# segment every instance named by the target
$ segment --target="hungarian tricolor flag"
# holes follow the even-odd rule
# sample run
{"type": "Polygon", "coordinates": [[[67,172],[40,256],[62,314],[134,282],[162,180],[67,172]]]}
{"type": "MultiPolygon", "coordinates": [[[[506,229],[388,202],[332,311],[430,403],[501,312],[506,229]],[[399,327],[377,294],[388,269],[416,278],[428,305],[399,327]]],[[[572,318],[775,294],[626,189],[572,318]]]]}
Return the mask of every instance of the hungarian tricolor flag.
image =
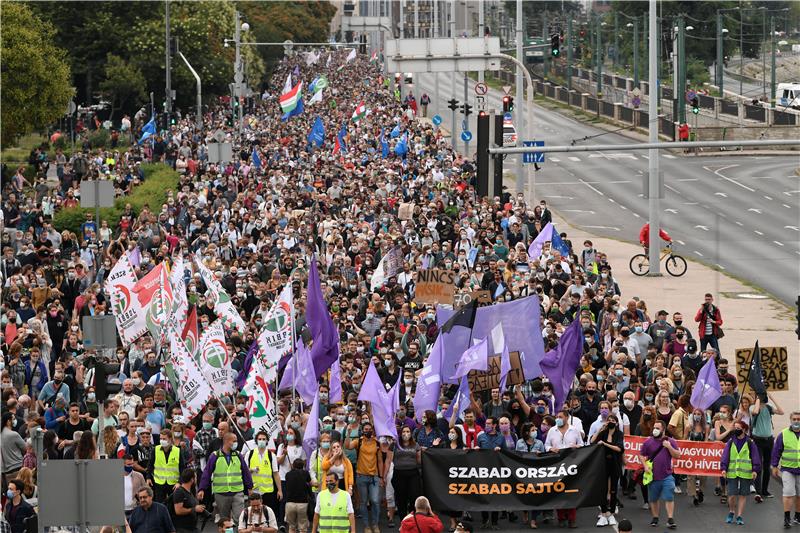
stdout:
{"type": "Polygon", "coordinates": [[[366,107],[364,102],[362,100],[356,107],[353,113],[352,118],[353,122],[357,122],[363,118],[366,114],[366,107]]]}
{"type": "Polygon", "coordinates": [[[299,82],[290,90],[280,96],[280,105],[283,113],[287,114],[295,110],[302,95],[301,90],[302,82],[299,82]]]}
{"type": "Polygon", "coordinates": [[[196,305],[193,305],[190,311],[185,325],[181,334],[181,338],[184,342],[189,353],[194,357],[198,347],[199,343],[198,323],[197,316],[197,309],[196,305]]]}

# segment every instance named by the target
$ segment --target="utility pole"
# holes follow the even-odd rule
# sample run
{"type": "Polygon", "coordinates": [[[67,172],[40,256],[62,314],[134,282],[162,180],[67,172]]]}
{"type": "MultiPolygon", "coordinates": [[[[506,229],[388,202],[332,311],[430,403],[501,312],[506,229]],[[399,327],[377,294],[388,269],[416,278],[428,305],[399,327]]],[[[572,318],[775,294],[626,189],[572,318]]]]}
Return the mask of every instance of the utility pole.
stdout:
{"type": "MultiPolygon", "coordinates": [[[[450,38],[454,40],[457,39],[456,30],[456,0],[450,0],[450,7],[451,11],[449,24],[450,30],[450,38]]],[[[454,150],[457,150],[457,132],[456,113],[453,109],[452,118],[452,123],[451,134],[452,146],[454,150]]],[[[454,70],[451,74],[451,98],[456,101],[456,81],[454,70]]],[[[401,0],[401,7],[403,3],[401,0]]]]}
{"type": "Polygon", "coordinates": [[[567,90],[570,91],[572,90],[572,72],[573,50],[573,42],[572,17],[570,12],[568,17],[567,26],[567,90]]]}
{"type": "Polygon", "coordinates": [[[678,20],[678,61],[677,65],[678,71],[678,82],[675,89],[675,94],[678,107],[678,120],[681,124],[686,122],[685,112],[686,102],[685,96],[686,90],[686,76],[685,53],[685,21],[683,17],[679,15],[678,20]]]}
{"type": "Polygon", "coordinates": [[[770,16],[770,31],[771,53],[771,79],[770,100],[770,104],[773,109],[776,107],[776,51],[775,28],[775,21],[774,16],[770,16]]]}
{"type": "Polygon", "coordinates": [[[717,45],[716,64],[715,75],[716,79],[715,82],[718,87],[720,93],[720,97],[724,97],[724,74],[723,69],[724,63],[723,28],[723,22],[722,13],[718,10],[716,15],[717,33],[716,40],[717,38],[717,45]]]}
{"type": "Polygon", "coordinates": [[[419,0],[414,0],[414,38],[419,38],[419,0]]]}
{"type": "Polygon", "coordinates": [[[740,77],[740,86],[739,95],[743,95],[743,15],[742,10],[739,11],[740,21],[740,27],[739,38],[740,44],[739,50],[740,60],[740,71],[739,69],[740,77]]]}
{"type": "Polygon", "coordinates": [[[234,35],[235,47],[235,72],[234,77],[235,97],[238,104],[238,132],[241,137],[243,128],[243,114],[241,97],[243,92],[242,87],[243,79],[241,49],[241,27],[240,14],[237,9],[235,12],[235,31],[234,35]]]}
{"type": "MultiPolygon", "coordinates": [[[[602,68],[603,58],[601,44],[601,32],[602,24],[600,15],[596,15],[596,76],[597,80],[596,87],[597,96],[598,100],[602,99],[602,68]]],[[[598,102],[598,115],[599,113],[599,104],[598,102]]]]}
{"type": "MultiPolygon", "coordinates": [[[[523,61],[523,7],[522,0],[517,0],[516,5],[516,57],[519,62],[523,61]]],[[[516,90],[515,90],[517,106],[521,108],[524,96],[523,91],[523,76],[522,69],[518,64],[516,72],[516,90]]],[[[516,192],[520,193],[524,191],[523,158],[517,155],[516,174],[516,192]]],[[[520,109],[518,122],[518,131],[523,131],[524,114],[520,109]]],[[[495,191],[498,195],[503,191],[495,191]]],[[[533,189],[530,195],[533,196],[533,189]]],[[[533,125],[528,125],[529,129],[533,125]]],[[[518,143],[520,138],[518,134],[518,143]]]]}
{"type": "MultiPolygon", "coordinates": [[[[439,15],[440,7],[439,0],[432,0],[433,4],[434,22],[433,37],[437,39],[440,35],[439,20],[439,15]]],[[[439,107],[439,100],[440,96],[439,83],[439,77],[440,77],[438,72],[434,72],[435,92],[434,98],[438,99],[437,100],[437,110],[439,107]]]]}
{"type": "Polygon", "coordinates": [[[639,20],[637,16],[633,22],[633,44],[634,42],[633,51],[633,71],[634,87],[639,89],[640,85],[639,68],[639,20]]]}
{"type": "MultiPolygon", "coordinates": [[[[659,263],[660,255],[660,239],[659,235],[660,225],[659,216],[660,218],[659,156],[659,149],[649,149],[648,170],[648,199],[649,221],[649,276],[661,276],[659,263]]],[[[657,99],[653,97],[653,88],[658,86],[658,68],[657,45],[659,38],[657,31],[657,21],[656,0],[649,0],[649,59],[648,63],[650,90],[651,94],[648,103],[648,114],[650,122],[648,129],[649,142],[654,143],[658,141],[657,112],[657,99]]]]}
{"type": "Polygon", "coordinates": [[[170,5],[169,0],[165,0],[165,55],[166,78],[165,101],[165,111],[167,118],[167,127],[172,108],[171,70],[171,46],[170,23],[170,5]]]}
{"type": "Polygon", "coordinates": [[[613,65],[616,67],[618,63],[619,47],[619,42],[618,35],[619,37],[618,16],[618,12],[614,11],[614,48],[613,65]]]}
{"type": "MultiPolygon", "coordinates": [[[[485,25],[484,0],[478,0],[478,17],[479,15],[478,24],[479,36],[485,39],[485,25]]],[[[478,81],[483,84],[485,80],[484,71],[478,71],[478,81]]]]}
{"type": "MultiPolygon", "coordinates": [[[[765,49],[766,41],[766,21],[767,11],[765,7],[762,11],[762,37],[761,41],[760,52],[762,60],[762,94],[766,95],[766,53],[765,49]]],[[[744,73],[742,72],[739,74],[744,75],[744,73]]]]}
{"type": "MultiPolygon", "coordinates": [[[[542,38],[545,42],[549,42],[550,37],[548,19],[547,11],[546,10],[542,12],[542,38]]],[[[549,54],[543,53],[543,75],[546,80],[548,75],[549,69],[549,54]]]]}

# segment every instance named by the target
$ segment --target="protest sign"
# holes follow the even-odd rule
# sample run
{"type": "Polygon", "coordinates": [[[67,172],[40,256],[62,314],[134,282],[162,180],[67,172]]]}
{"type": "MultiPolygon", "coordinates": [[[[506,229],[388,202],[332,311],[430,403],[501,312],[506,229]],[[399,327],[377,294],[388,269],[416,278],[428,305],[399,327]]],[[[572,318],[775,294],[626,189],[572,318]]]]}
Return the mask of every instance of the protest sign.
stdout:
{"type": "MultiPolygon", "coordinates": [[[[475,392],[484,391],[499,387],[501,375],[501,355],[489,356],[487,371],[471,371],[468,376],[470,391],[475,392]]],[[[506,386],[510,386],[520,384],[524,381],[524,378],[519,351],[509,352],[511,368],[506,381],[506,386]]]]}
{"type": "Polygon", "coordinates": [[[444,303],[452,301],[455,289],[454,280],[454,271],[431,269],[429,270],[419,270],[415,291],[415,302],[426,304],[444,303]]]}
{"type": "Polygon", "coordinates": [[[414,203],[400,203],[398,209],[398,218],[401,220],[412,220],[413,216],[414,208],[414,203]]]}
{"type": "MultiPolygon", "coordinates": [[[[696,441],[676,440],[682,455],[680,459],[673,459],[673,469],[676,474],[719,477],[721,473],[720,463],[725,444],[718,441],[696,441]]],[[[637,470],[642,468],[639,454],[641,447],[648,437],[632,436],[625,435],[624,440],[624,463],[626,469],[637,470]]]]}
{"type": "Polygon", "coordinates": [[[469,293],[460,292],[453,295],[453,309],[457,310],[474,300],[478,301],[479,306],[485,304],[491,304],[491,295],[489,291],[485,290],[480,290],[469,293]]]}
{"type": "MultiPolygon", "coordinates": [[[[764,382],[768,391],[788,391],[789,387],[788,352],[787,347],[773,347],[761,346],[760,351],[761,365],[763,370],[764,382]]],[[[748,379],[748,371],[752,358],[753,347],[736,349],[737,381],[741,384],[747,383],[748,379]]]]}

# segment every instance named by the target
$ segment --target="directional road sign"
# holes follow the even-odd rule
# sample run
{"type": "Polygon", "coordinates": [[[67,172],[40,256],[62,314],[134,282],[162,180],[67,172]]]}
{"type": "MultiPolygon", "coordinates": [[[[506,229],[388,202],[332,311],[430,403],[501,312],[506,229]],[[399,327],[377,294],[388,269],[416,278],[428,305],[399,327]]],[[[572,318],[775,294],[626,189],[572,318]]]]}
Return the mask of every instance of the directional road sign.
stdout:
{"type": "Polygon", "coordinates": [[[432,117],[432,122],[435,126],[439,126],[442,122],[442,117],[439,115],[437,114],[432,117]]]}
{"type": "Polygon", "coordinates": [[[482,96],[487,94],[488,90],[487,84],[483,83],[477,83],[475,87],[475,91],[476,95],[482,96]]]}
{"type": "Polygon", "coordinates": [[[505,121],[511,121],[513,118],[512,114],[510,112],[506,112],[505,114],[504,112],[503,119],[505,121]]]}
{"type": "Polygon", "coordinates": [[[471,141],[472,137],[472,133],[470,131],[466,130],[461,132],[461,140],[465,142],[467,142],[471,141]]]}
{"type": "MultiPolygon", "coordinates": [[[[545,159],[544,157],[544,153],[540,152],[524,152],[523,155],[523,163],[543,163],[545,159]]],[[[530,147],[541,147],[545,146],[545,141],[523,141],[523,146],[530,147]]]]}

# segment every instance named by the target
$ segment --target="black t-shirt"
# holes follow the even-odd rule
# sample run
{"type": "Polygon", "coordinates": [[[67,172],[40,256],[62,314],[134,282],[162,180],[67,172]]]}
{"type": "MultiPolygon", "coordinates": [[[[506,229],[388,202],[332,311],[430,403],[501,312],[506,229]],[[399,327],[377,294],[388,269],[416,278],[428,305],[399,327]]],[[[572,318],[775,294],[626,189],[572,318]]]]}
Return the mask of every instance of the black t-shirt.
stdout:
{"type": "Polygon", "coordinates": [[[172,504],[183,504],[184,507],[192,509],[191,513],[184,515],[178,515],[174,513],[174,509],[169,509],[175,528],[186,529],[195,529],[197,522],[197,514],[194,509],[198,502],[197,498],[190,492],[180,486],[173,491],[172,500],[172,504]]]}
{"type": "Polygon", "coordinates": [[[68,418],[60,424],[57,434],[60,440],[74,440],[74,433],[77,431],[88,431],[91,427],[85,419],[79,419],[78,423],[73,425],[68,418]]]}
{"type": "Polygon", "coordinates": [[[296,503],[308,503],[311,479],[309,472],[303,469],[293,469],[286,474],[285,481],[282,486],[285,498],[287,502],[296,503]]]}

